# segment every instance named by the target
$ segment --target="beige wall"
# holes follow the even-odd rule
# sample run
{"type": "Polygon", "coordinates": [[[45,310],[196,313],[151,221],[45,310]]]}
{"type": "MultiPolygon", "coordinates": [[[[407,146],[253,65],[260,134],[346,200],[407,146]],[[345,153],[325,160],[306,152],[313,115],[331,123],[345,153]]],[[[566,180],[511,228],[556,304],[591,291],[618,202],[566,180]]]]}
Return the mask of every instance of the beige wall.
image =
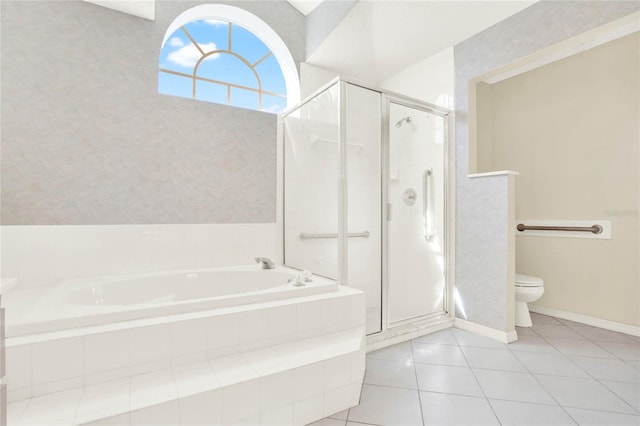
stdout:
{"type": "Polygon", "coordinates": [[[513,169],[521,173],[517,179],[516,218],[548,220],[570,220],[593,219],[612,220],[612,240],[517,236],[517,272],[543,277],[546,293],[536,304],[541,306],[636,326],[640,325],[639,220],[640,178],[639,174],[640,158],[639,104],[640,82],[639,34],[635,33],[565,59],[478,90],[478,171],[513,169]]]}

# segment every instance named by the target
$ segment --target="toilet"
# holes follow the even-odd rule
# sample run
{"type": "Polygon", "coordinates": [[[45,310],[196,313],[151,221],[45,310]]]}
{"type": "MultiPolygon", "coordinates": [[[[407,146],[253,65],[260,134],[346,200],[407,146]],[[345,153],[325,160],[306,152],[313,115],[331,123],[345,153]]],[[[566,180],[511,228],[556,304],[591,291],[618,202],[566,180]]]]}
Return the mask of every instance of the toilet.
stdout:
{"type": "Polygon", "coordinates": [[[515,297],[516,301],[515,310],[515,325],[519,327],[532,327],[532,322],[531,317],[529,312],[528,303],[538,300],[544,293],[543,280],[537,277],[520,274],[516,274],[515,291],[515,297]]]}

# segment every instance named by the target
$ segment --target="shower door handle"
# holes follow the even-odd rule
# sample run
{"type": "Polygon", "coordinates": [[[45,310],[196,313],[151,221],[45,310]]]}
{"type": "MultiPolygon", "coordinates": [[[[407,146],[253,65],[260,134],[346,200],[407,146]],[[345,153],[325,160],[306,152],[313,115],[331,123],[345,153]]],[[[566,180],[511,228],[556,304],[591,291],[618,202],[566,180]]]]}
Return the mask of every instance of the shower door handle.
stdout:
{"type": "Polygon", "coordinates": [[[425,240],[429,241],[433,236],[433,226],[432,222],[433,220],[432,207],[430,201],[430,187],[431,179],[433,172],[431,168],[427,168],[423,174],[423,208],[424,228],[424,232],[425,240]]]}

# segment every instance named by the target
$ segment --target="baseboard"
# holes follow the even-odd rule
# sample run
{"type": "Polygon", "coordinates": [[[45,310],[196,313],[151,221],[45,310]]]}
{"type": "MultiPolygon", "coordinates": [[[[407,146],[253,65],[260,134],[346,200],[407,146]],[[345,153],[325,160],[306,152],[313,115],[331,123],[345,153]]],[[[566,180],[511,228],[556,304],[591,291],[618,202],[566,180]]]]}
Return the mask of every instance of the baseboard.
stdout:
{"type": "Polygon", "coordinates": [[[640,337],[640,327],[597,318],[560,310],[532,304],[529,304],[529,311],[537,313],[547,315],[575,322],[626,334],[640,337]]]}
{"type": "Polygon", "coordinates": [[[510,343],[518,340],[516,330],[508,332],[499,330],[482,325],[458,318],[455,318],[454,326],[461,329],[472,332],[476,334],[496,340],[502,343],[510,343]]]}

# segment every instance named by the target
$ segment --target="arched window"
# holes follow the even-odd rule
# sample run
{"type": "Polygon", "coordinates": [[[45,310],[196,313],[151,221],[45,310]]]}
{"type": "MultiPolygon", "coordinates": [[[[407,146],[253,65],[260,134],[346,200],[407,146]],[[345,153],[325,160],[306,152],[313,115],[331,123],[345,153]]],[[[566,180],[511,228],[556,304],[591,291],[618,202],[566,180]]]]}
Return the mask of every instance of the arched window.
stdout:
{"type": "Polygon", "coordinates": [[[158,89],[161,93],[270,112],[277,113],[299,102],[300,95],[299,80],[294,60],[283,41],[269,26],[256,16],[242,9],[226,5],[215,4],[198,6],[184,12],[175,19],[165,34],[160,55],[158,89]]]}

